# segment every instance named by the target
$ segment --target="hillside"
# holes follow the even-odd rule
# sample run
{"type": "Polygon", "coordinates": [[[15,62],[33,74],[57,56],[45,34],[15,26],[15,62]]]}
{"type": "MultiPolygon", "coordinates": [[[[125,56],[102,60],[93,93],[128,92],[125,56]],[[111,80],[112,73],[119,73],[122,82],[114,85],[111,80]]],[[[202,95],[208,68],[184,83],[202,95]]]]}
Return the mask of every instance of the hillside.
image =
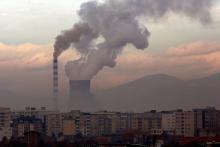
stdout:
{"type": "Polygon", "coordinates": [[[161,74],[144,77],[117,87],[100,92],[96,94],[98,104],[100,109],[114,110],[121,111],[145,111],[153,109],[162,110],[182,108],[187,109],[202,107],[207,106],[217,106],[219,102],[220,94],[220,74],[213,75],[209,77],[187,81],[181,80],[175,77],[170,76],[161,74]]]}

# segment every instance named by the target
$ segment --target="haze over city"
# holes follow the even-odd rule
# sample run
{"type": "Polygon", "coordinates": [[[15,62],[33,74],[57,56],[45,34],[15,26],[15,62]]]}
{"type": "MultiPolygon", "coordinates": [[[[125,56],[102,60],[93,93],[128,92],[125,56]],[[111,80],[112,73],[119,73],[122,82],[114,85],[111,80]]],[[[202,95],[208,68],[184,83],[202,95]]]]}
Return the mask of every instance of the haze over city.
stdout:
{"type": "Polygon", "coordinates": [[[220,0],[62,0],[0,0],[0,134],[0,147],[114,147],[213,147],[220,146],[220,28],[220,0]]]}
{"type": "MultiPolygon", "coordinates": [[[[220,4],[218,0],[207,2],[207,0],[202,0],[201,4],[193,11],[188,5],[189,2],[183,2],[183,8],[189,8],[187,9],[178,10],[174,4],[171,8],[168,3],[168,9],[157,13],[150,14],[144,11],[136,12],[134,8],[135,19],[131,19],[134,24],[139,23],[144,29],[136,34],[130,31],[132,27],[127,25],[128,30],[118,29],[125,32],[121,33],[116,31],[116,36],[123,41],[123,35],[128,36],[125,44],[119,45],[113,41],[108,32],[101,31],[97,34],[106,35],[110,41],[105,44],[105,47],[120,48],[120,52],[114,57],[116,65],[112,68],[106,66],[112,66],[107,62],[103,69],[96,73],[92,73],[92,84],[92,91],[96,96],[99,105],[98,109],[105,109],[121,111],[143,111],[153,109],[173,109],[180,108],[191,109],[197,107],[213,106],[220,108],[218,101],[220,94],[218,88],[220,85],[220,55],[220,4]],[[137,42],[131,39],[139,37],[137,42]],[[157,90],[161,90],[161,95],[157,94],[157,90]],[[132,83],[128,83],[138,79],[142,79],[132,83]],[[159,104],[164,101],[168,103],[159,104]],[[144,41],[139,41],[145,37],[144,41]],[[150,90],[143,90],[145,88],[150,90]]],[[[53,77],[52,73],[54,45],[56,38],[62,31],[70,29],[77,23],[83,19],[87,24],[91,23],[90,29],[93,31],[102,29],[93,25],[83,12],[80,5],[89,1],[83,0],[68,0],[64,1],[56,0],[20,0],[19,3],[15,0],[0,0],[0,53],[0,101],[1,105],[11,107],[15,109],[20,109],[26,106],[45,106],[53,109],[52,81],[53,77]],[[81,10],[81,18],[77,13],[81,10]]],[[[65,66],[67,62],[78,59],[85,53],[80,50],[80,44],[76,45],[69,45],[63,53],[59,57],[59,96],[58,103],[59,109],[65,111],[69,98],[69,80],[65,72],[65,66]]],[[[95,41],[98,42],[104,38],[99,38],[95,41]]],[[[106,1],[100,1],[101,5],[106,1]]],[[[69,79],[74,78],[70,74],[69,79]]],[[[158,1],[160,6],[164,5],[158,1]]]]}

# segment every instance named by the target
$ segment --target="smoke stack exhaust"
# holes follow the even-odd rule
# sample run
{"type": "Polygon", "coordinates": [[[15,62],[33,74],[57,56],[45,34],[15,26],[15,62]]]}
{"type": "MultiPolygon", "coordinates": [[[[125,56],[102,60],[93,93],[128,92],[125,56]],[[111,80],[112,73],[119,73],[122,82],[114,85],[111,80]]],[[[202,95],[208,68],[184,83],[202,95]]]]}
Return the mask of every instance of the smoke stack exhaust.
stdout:
{"type": "Polygon", "coordinates": [[[53,101],[54,105],[53,103],[54,110],[58,110],[58,86],[59,88],[58,83],[58,58],[54,52],[53,57],[53,101]]]}
{"type": "Polygon", "coordinates": [[[183,15],[192,19],[200,22],[203,24],[209,24],[212,20],[210,11],[214,0],[104,0],[101,2],[94,0],[82,4],[78,13],[79,18],[80,16],[80,21],[74,24],[72,28],[62,31],[56,38],[54,46],[54,49],[58,57],[63,52],[69,48],[74,48],[81,56],[81,58],[67,63],[66,70],[66,74],[70,80],[90,80],[101,70],[105,67],[114,67],[116,64],[116,59],[127,45],[133,45],[136,49],[143,50],[148,48],[150,33],[142,20],[155,20],[157,21],[162,20],[171,14],[174,13],[181,16],[183,15]]]}
{"type": "Polygon", "coordinates": [[[74,24],[72,28],[63,31],[55,38],[54,49],[56,56],[54,59],[54,85],[55,103],[57,103],[58,85],[57,59],[66,49],[73,48],[80,54],[80,58],[68,62],[65,67],[66,74],[70,81],[70,90],[71,104],[76,105],[71,108],[87,108],[92,100],[88,98],[93,97],[87,88],[90,87],[90,81],[95,76],[105,67],[113,68],[116,64],[117,58],[127,45],[131,45],[135,48],[141,50],[148,49],[150,33],[147,27],[143,22],[154,20],[156,22],[162,20],[171,14],[174,13],[181,16],[185,16],[198,21],[204,24],[208,24],[212,22],[211,13],[210,14],[213,0],[104,0],[101,2],[97,0],[93,0],[82,4],[78,13],[80,21],[74,24]]]}

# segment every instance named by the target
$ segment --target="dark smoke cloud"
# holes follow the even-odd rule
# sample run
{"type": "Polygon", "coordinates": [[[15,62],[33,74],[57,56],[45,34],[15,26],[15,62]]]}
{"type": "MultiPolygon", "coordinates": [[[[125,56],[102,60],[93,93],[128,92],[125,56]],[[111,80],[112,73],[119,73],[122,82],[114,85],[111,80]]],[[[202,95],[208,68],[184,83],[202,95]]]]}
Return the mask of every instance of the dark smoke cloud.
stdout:
{"type": "Polygon", "coordinates": [[[207,24],[211,22],[210,10],[212,5],[212,0],[106,0],[101,3],[94,1],[83,3],[78,13],[81,19],[79,23],[75,24],[74,27],[61,33],[57,38],[54,47],[58,57],[62,52],[70,47],[74,47],[82,56],[80,59],[67,63],[66,68],[67,76],[72,80],[85,80],[90,79],[98,73],[104,66],[114,67],[117,56],[123,49],[124,45],[131,44],[138,49],[142,50],[148,47],[148,39],[150,34],[147,28],[139,21],[139,17],[144,17],[147,19],[159,20],[163,17],[172,13],[186,16],[194,20],[197,20],[203,24],[207,24]]]}
{"type": "Polygon", "coordinates": [[[77,43],[81,42],[81,45],[78,45],[78,50],[83,53],[84,53],[84,50],[82,49],[88,49],[88,45],[89,45],[93,38],[97,38],[98,37],[97,34],[93,33],[92,29],[89,27],[87,23],[82,23],[80,22],[76,24],[75,23],[74,27],[68,30],[63,31],[60,35],[56,37],[56,41],[54,45],[55,52],[58,57],[63,51],[67,49],[68,49],[74,42],[76,46],[77,44],[77,43]],[[84,39],[82,39],[80,38],[84,37],[84,39]],[[83,40],[85,39],[89,39],[87,40],[83,40]]]}

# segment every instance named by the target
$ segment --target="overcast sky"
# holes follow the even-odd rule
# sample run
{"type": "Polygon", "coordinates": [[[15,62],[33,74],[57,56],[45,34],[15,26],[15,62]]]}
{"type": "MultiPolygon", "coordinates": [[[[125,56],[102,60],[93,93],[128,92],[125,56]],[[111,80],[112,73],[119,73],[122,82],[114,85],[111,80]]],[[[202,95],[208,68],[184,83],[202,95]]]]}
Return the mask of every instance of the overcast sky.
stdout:
{"type": "MultiPolygon", "coordinates": [[[[60,31],[72,27],[74,23],[78,21],[77,11],[82,3],[89,0],[0,0],[0,65],[0,104],[20,108],[27,104],[38,106],[42,105],[51,106],[51,80],[52,78],[51,63],[54,39],[60,31]],[[17,102],[22,101],[22,103],[17,102]]],[[[115,86],[147,75],[161,73],[172,75],[184,79],[189,79],[207,76],[215,73],[220,72],[220,56],[220,2],[216,0],[211,11],[213,22],[207,25],[203,25],[196,21],[178,15],[172,14],[157,22],[150,20],[141,20],[146,25],[151,33],[149,48],[144,51],[133,50],[131,46],[127,46],[127,48],[119,57],[117,66],[113,69],[106,68],[97,75],[93,81],[93,90],[95,91],[115,86]]],[[[60,107],[65,105],[67,97],[68,87],[67,81],[63,68],[65,63],[70,59],[77,58],[78,55],[72,49],[62,55],[60,59],[61,94],[60,107]]]]}

